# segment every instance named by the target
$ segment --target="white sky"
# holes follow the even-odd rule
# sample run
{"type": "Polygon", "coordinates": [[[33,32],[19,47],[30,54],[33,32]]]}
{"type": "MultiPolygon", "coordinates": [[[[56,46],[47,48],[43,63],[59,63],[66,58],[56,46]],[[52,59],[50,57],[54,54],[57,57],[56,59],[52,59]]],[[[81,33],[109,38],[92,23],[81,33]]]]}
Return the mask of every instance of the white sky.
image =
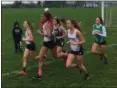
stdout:
{"type": "MultiPolygon", "coordinates": [[[[13,1],[2,1],[2,4],[13,4],[15,2],[13,1]]],[[[23,0],[23,3],[30,3],[30,1],[26,1],[24,2],[23,0]]],[[[34,3],[37,3],[37,1],[34,1],[34,3]]]]}
{"type": "Polygon", "coordinates": [[[2,2],[2,4],[12,4],[14,2],[2,2]]]}
{"type": "Polygon", "coordinates": [[[2,4],[13,4],[14,1],[23,1],[23,3],[30,3],[28,2],[33,1],[35,3],[38,1],[46,1],[44,0],[1,0],[2,2],[2,4]]]}
{"type": "MultiPolygon", "coordinates": [[[[23,1],[25,3],[30,3],[28,2],[33,1],[35,3],[38,1],[46,1],[44,0],[1,0],[2,2],[2,4],[11,4],[15,1],[23,1]]],[[[103,0],[45,0],[48,1],[105,1],[103,0]]],[[[107,1],[117,1],[117,0],[104,0],[107,1]]]]}
{"type": "MultiPolygon", "coordinates": [[[[23,1],[23,3],[30,3],[30,1],[33,1],[35,4],[37,1],[45,1],[45,0],[1,0],[2,1],[2,4],[13,4],[14,1],[23,1]]],[[[48,0],[48,1],[64,1],[64,0],[48,0]]],[[[75,1],[75,0],[65,0],[65,1],[75,1]]],[[[47,1],[47,0],[46,0],[47,1]]]]}

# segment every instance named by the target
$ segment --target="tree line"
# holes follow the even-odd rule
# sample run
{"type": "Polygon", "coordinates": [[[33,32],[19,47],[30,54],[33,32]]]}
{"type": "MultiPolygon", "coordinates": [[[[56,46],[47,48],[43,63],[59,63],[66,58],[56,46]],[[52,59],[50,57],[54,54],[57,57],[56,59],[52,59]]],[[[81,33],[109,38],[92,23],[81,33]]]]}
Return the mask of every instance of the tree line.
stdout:
{"type": "MultiPolygon", "coordinates": [[[[36,3],[32,2],[34,1],[29,1],[29,3],[24,3],[21,1],[16,1],[12,4],[2,4],[2,8],[36,8],[47,7],[51,8],[52,7],[58,8],[63,7],[61,8],[68,7],[75,7],[73,8],[78,7],[87,7],[87,3],[90,3],[86,1],[71,1],[75,3],[70,3],[67,1],[44,1],[43,3],[40,1],[39,1],[36,3]]],[[[92,8],[94,3],[98,5],[100,5],[100,2],[96,1],[98,2],[90,2],[91,5],[90,5],[92,8]]]]}

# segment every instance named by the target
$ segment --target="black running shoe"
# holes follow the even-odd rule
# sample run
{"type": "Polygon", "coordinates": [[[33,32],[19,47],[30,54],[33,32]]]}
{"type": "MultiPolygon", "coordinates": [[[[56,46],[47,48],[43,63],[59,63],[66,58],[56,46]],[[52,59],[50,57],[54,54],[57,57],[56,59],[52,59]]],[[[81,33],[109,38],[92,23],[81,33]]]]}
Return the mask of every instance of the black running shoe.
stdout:
{"type": "Polygon", "coordinates": [[[100,60],[104,59],[103,58],[103,55],[101,53],[100,55],[100,60]]]}
{"type": "Polygon", "coordinates": [[[42,76],[38,76],[38,75],[31,78],[36,79],[37,79],[41,80],[42,78],[42,76]]]}
{"type": "Polygon", "coordinates": [[[79,71],[81,76],[83,73],[80,69],[79,71]]]}
{"type": "Polygon", "coordinates": [[[108,61],[106,56],[104,56],[104,64],[108,64],[108,61]]]}
{"type": "MultiPolygon", "coordinates": [[[[80,75],[84,74],[83,73],[81,69],[79,69],[79,70],[80,75]]],[[[76,67],[79,68],[78,63],[76,67]]]]}
{"type": "Polygon", "coordinates": [[[84,79],[84,80],[88,80],[89,78],[89,74],[85,74],[84,79]]]}

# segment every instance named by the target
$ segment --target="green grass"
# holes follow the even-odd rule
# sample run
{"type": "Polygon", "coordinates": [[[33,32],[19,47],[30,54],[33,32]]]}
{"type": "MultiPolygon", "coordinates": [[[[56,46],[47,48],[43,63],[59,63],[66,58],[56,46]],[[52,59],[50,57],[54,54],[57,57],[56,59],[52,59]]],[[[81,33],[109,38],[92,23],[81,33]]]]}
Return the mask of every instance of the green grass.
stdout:
{"type": "MultiPolygon", "coordinates": [[[[36,75],[37,69],[37,61],[33,61],[33,60],[29,58],[28,63],[28,68],[29,68],[27,76],[19,76],[15,73],[12,72],[21,70],[21,68],[22,54],[14,54],[14,46],[11,34],[12,26],[14,21],[16,20],[20,21],[22,27],[22,25],[24,20],[28,20],[34,23],[34,36],[36,44],[37,49],[36,51],[36,55],[38,54],[41,44],[42,40],[40,39],[43,37],[38,36],[37,31],[39,27],[39,22],[42,11],[42,9],[3,9],[2,14],[2,88],[59,88],[108,88],[117,88],[117,46],[113,46],[109,47],[108,48],[107,52],[109,60],[109,64],[108,65],[104,65],[102,61],[99,60],[99,57],[94,56],[89,53],[84,55],[85,60],[85,64],[88,69],[90,73],[91,78],[88,80],[84,81],[82,77],[80,75],[78,69],[66,69],[65,66],[64,62],[61,60],[55,60],[50,54],[48,60],[49,61],[45,61],[44,72],[44,79],[40,81],[41,80],[32,80],[32,76],[36,75]],[[10,73],[12,74],[7,74],[10,73]]],[[[92,29],[92,25],[93,25],[97,16],[100,16],[100,8],[52,8],[51,10],[54,16],[62,16],[68,19],[73,19],[82,21],[82,28],[84,31],[85,35],[86,43],[84,46],[85,52],[86,52],[91,49],[92,44],[94,41],[94,39],[91,34],[92,29]]],[[[108,38],[107,36],[107,41],[108,45],[117,44],[117,38],[116,40],[117,34],[117,29],[115,28],[107,28],[108,38]]],[[[64,48],[69,49],[68,45],[64,48]]]]}

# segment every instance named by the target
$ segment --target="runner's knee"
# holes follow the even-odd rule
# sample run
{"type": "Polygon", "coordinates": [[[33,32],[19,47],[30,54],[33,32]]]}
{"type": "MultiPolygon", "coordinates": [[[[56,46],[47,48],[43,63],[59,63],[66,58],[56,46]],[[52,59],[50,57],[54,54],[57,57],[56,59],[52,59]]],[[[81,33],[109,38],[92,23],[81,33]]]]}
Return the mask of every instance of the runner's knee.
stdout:
{"type": "Polygon", "coordinates": [[[70,68],[71,66],[71,64],[66,64],[66,68],[70,68]]]}
{"type": "Polygon", "coordinates": [[[93,54],[96,54],[98,52],[94,50],[91,50],[92,55],[93,54]]]}

